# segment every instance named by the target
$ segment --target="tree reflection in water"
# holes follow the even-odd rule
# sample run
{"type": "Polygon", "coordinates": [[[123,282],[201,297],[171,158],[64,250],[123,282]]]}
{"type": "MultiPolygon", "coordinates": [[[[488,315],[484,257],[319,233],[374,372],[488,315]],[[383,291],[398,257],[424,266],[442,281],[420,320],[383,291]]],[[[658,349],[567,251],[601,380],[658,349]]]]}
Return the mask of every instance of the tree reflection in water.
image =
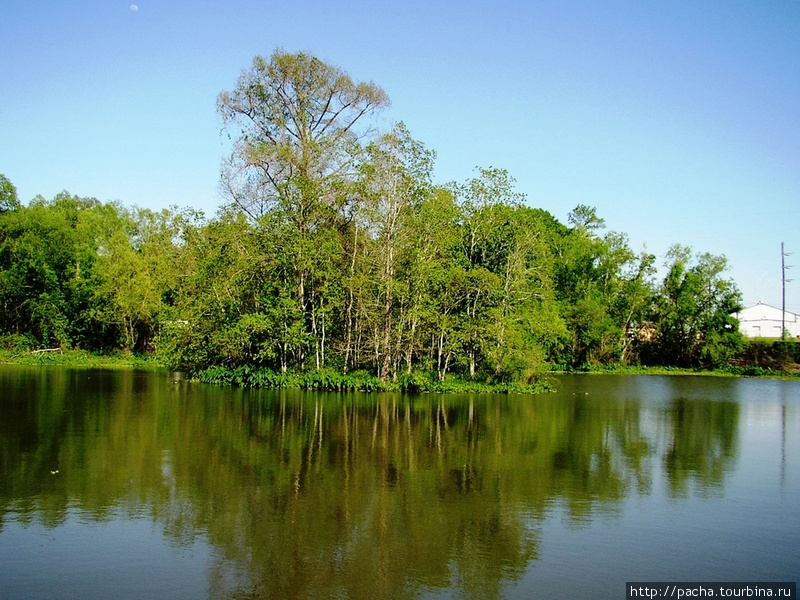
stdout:
{"type": "Polygon", "coordinates": [[[562,508],[577,525],[598,513],[614,513],[626,496],[651,494],[653,479],[663,467],[674,495],[722,487],[728,463],[736,457],[738,404],[677,400],[662,409],[655,430],[636,399],[557,395],[540,396],[343,394],[225,389],[178,382],[154,373],[15,369],[1,370],[4,418],[0,424],[0,518],[58,526],[72,510],[99,521],[146,514],[179,546],[204,535],[215,549],[215,563],[209,575],[209,596],[218,598],[357,597],[416,597],[432,590],[453,588],[464,597],[488,598],[501,596],[504,584],[520,577],[537,557],[540,525],[554,506],[562,508]]]}

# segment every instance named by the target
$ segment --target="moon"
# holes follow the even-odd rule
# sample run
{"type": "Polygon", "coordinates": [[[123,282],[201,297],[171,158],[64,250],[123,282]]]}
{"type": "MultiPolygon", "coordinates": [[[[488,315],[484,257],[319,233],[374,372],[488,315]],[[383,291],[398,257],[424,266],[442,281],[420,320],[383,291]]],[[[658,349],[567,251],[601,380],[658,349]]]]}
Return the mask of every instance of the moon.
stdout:
{"type": "Polygon", "coordinates": [[[134,4],[131,4],[129,8],[130,8],[131,11],[135,12],[139,10],[139,9],[138,5],[134,4]]]}

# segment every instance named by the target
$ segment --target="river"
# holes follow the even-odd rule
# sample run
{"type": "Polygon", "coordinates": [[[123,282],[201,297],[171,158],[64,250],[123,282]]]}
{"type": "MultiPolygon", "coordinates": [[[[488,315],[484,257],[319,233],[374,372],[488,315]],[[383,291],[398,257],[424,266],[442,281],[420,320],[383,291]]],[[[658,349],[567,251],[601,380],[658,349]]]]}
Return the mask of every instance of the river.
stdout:
{"type": "Polygon", "coordinates": [[[0,365],[0,596],[10,599],[482,598],[624,598],[627,581],[797,581],[800,567],[800,381],[683,376],[574,375],[554,377],[557,392],[543,395],[330,394],[280,390],[245,390],[196,384],[169,373],[0,365]]]}

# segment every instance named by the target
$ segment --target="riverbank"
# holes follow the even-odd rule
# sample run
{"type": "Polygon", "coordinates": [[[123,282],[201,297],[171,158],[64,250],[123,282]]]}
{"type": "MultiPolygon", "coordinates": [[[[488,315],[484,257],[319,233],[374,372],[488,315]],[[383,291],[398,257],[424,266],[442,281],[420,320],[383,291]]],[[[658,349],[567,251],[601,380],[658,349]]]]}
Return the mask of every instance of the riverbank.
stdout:
{"type": "Polygon", "coordinates": [[[67,350],[54,349],[46,351],[34,351],[22,352],[7,350],[0,350],[0,364],[41,365],[58,365],[74,367],[101,368],[115,368],[156,369],[165,368],[155,357],[137,354],[121,352],[106,354],[95,353],[82,350],[67,350]]]}
{"type": "MultiPolygon", "coordinates": [[[[496,382],[466,379],[451,374],[442,382],[432,372],[416,371],[393,380],[382,380],[365,371],[357,371],[345,374],[328,369],[318,371],[278,373],[269,369],[252,366],[242,366],[235,368],[213,367],[196,372],[191,378],[202,383],[247,387],[369,392],[384,391],[444,393],[544,393],[552,390],[552,385],[546,380],[546,376],[573,373],[639,375],[691,375],[725,377],[751,377],[781,379],[800,379],[800,366],[792,361],[785,347],[780,346],[780,356],[767,350],[772,344],[761,344],[750,348],[747,358],[740,358],[733,364],[714,369],[686,368],[667,366],[611,365],[593,365],[576,368],[559,368],[543,371],[541,376],[527,383],[496,382]]],[[[64,350],[55,349],[47,351],[17,352],[0,349],[0,364],[49,365],[94,368],[155,370],[168,368],[153,356],[121,352],[102,354],[79,350],[64,350]]]]}
{"type": "Polygon", "coordinates": [[[790,369],[786,370],[755,365],[729,365],[714,369],[688,368],[665,366],[613,365],[594,365],[573,369],[556,370],[548,372],[554,374],[576,373],[597,374],[655,375],[691,375],[725,377],[750,377],[784,379],[800,379],[800,369],[790,369]]]}

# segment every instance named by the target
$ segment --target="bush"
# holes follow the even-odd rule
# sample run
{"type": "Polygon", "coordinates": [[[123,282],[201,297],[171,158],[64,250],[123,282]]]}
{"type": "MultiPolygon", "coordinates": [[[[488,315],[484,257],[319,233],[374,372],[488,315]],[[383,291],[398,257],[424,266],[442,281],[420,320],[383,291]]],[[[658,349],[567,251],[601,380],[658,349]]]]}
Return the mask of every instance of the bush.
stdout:
{"type": "Polygon", "coordinates": [[[796,370],[796,366],[800,361],[800,343],[793,340],[760,340],[748,340],[740,351],[731,362],[732,366],[745,368],[750,367],[763,368],[774,372],[778,371],[785,372],[796,370]]]}
{"type": "Polygon", "coordinates": [[[365,371],[356,371],[346,374],[327,369],[316,371],[277,373],[267,368],[244,365],[233,368],[222,366],[214,366],[195,372],[194,377],[203,383],[249,387],[274,388],[288,388],[327,391],[352,391],[375,392],[381,391],[426,392],[489,392],[512,393],[539,393],[552,389],[546,382],[537,380],[525,384],[505,382],[491,383],[450,377],[441,383],[431,372],[417,371],[401,377],[396,381],[382,380],[365,371]]]}
{"type": "Polygon", "coordinates": [[[11,352],[24,353],[34,350],[37,346],[37,342],[34,336],[28,332],[24,334],[10,334],[0,337],[0,349],[11,352]]]}

